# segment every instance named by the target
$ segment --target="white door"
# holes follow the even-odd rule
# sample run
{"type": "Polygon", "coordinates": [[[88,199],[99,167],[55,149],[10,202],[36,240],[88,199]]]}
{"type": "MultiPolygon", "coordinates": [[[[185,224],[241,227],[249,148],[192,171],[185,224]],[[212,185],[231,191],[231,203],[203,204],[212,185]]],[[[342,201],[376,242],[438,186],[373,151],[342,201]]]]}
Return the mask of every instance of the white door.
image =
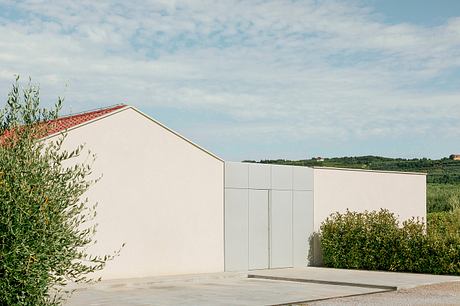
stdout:
{"type": "Polygon", "coordinates": [[[292,191],[288,190],[284,191],[278,190],[272,190],[270,197],[270,230],[269,228],[270,236],[270,268],[280,268],[293,267],[292,242],[293,217],[292,210],[292,191]]]}
{"type": "Polygon", "coordinates": [[[310,249],[309,239],[313,231],[313,191],[293,191],[293,263],[294,267],[305,267],[308,263],[307,259],[310,249]]]}
{"type": "Polygon", "coordinates": [[[269,266],[269,234],[268,236],[269,225],[268,190],[249,190],[249,212],[248,210],[249,224],[249,270],[258,269],[267,269],[269,266]]]}

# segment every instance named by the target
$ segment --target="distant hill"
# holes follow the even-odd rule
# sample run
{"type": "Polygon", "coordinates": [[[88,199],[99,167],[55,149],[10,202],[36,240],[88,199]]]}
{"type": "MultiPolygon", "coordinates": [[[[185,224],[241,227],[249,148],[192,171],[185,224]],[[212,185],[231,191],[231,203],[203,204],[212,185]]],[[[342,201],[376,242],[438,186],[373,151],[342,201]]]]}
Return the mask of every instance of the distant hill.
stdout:
{"type": "MultiPolygon", "coordinates": [[[[419,159],[413,159],[391,158],[376,156],[360,156],[356,157],[346,157],[324,158],[323,162],[314,159],[293,161],[280,159],[276,160],[262,160],[257,163],[294,165],[301,166],[316,166],[329,167],[354,168],[372,170],[404,171],[409,172],[423,172],[428,173],[427,180],[428,183],[448,184],[456,184],[460,183],[460,160],[454,160],[447,158],[443,158],[438,160],[434,160],[425,158],[419,159]]],[[[244,161],[247,162],[257,162],[255,161],[244,161]]]]}

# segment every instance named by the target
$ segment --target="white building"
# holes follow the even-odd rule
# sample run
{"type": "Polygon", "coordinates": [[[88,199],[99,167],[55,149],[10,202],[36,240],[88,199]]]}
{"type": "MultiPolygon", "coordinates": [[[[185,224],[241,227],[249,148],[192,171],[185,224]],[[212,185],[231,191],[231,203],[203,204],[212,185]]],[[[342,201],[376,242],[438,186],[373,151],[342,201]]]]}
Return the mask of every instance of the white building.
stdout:
{"type": "Polygon", "coordinates": [[[133,107],[122,105],[66,117],[58,120],[56,128],[48,139],[56,138],[62,130],[67,130],[66,147],[71,149],[83,143],[98,157],[92,168],[95,176],[103,175],[102,179],[88,191],[89,201],[98,202],[96,245],[91,251],[97,254],[111,253],[126,242],[120,256],[108,264],[102,275],[106,279],[175,274],[199,273],[300,266],[307,265],[308,237],[330,213],[347,209],[359,211],[387,208],[405,219],[413,216],[425,218],[425,175],[418,173],[404,173],[325,168],[314,168],[226,162],[141,112],[133,107]]]}

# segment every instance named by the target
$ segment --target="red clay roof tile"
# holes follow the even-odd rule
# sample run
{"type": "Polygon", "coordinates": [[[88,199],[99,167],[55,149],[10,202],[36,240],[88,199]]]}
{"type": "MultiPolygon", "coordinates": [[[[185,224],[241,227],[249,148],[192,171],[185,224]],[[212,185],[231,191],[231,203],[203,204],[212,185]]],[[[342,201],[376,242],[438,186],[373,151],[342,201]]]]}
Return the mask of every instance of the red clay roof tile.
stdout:
{"type": "Polygon", "coordinates": [[[122,108],[127,105],[121,104],[105,108],[87,112],[79,113],[80,114],[71,115],[59,118],[48,123],[52,126],[45,136],[48,136],[68,129],[91,120],[107,114],[122,108]]]}

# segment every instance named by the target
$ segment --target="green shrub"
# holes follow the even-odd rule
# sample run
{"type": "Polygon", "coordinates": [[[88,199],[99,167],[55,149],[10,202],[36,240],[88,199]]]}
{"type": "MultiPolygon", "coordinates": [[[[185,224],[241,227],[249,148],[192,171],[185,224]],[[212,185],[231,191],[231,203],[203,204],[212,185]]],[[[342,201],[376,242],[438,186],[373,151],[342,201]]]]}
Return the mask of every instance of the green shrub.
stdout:
{"type": "Polygon", "coordinates": [[[0,116],[0,305],[59,305],[70,292],[63,288],[68,282],[82,282],[91,281],[87,274],[104,268],[105,262],[113,256],[91,256],[86,253],[86,249],[92,242],[95,225],[90,222],[95,214],[95,206],[90,206],[81,198],[93,182],[86,179],[91,172],[89,165],[76,163],[74,159],[80,155],[82,147],[66,152],[62,147],[64,137],[49,142],[37,141],[46,131],[49,121],[57,117],[60,103],[51,112],[40,108],[38,89],[30,85],[21,93],[17,81],[0,116]]]}
{"type": "Polygon", "coordinates": [[[460,235],[458,231],[460,216],[450,213],[428,216],[428,232],[422,221],[413,218],[400,224],[395,215],[387,210],[359,213],[348,211],[344,214],[334,213],[322,223],[320,230],[321,247],[324,265],[328,267],[354,269],[379,270],[441,274],[451,274],[460,275],[460,235]]]}
{"type": "Polygon", "coordinates": [[[460,208],[456,208],[451,211],[447,212],[440,212],[428,213],[427,215],[428,229],[428,233],[431,235],[439,234],[440,235],[460,235],[460,208]]]}

